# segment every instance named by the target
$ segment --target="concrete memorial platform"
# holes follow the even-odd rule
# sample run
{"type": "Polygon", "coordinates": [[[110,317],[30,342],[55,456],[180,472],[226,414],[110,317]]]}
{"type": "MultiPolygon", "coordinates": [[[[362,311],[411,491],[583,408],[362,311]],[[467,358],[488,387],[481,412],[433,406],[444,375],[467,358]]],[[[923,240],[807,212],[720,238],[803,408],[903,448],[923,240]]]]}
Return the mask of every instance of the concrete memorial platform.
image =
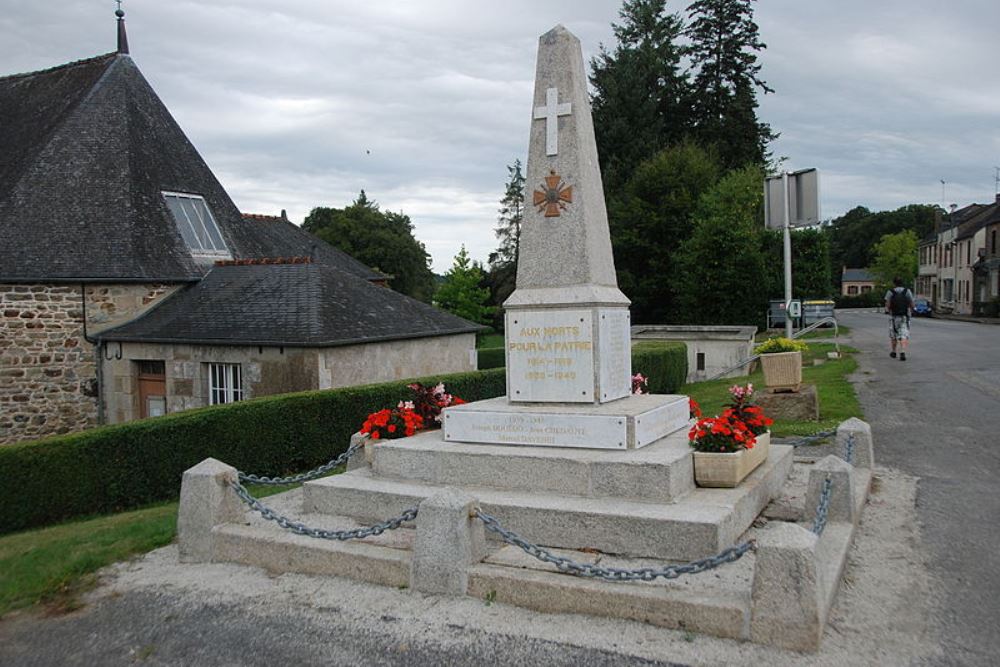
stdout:
{"type": "MultiPolygon", "coordinates": [[[[734,489],[696,488],[688,439],[688,398],[674,395],[631,395],[629,301],[617,287],[580,42],[559,25],[540,38],[527,172],[531,204],[523,222],[516,289],[506,304],[507,396],[444,409],[443,429],[396,440],[368,441],[343,474],[316,479],[263,505],[234,483],[237,471],[213,460],[186,472],[179,518],[181,551],[190,560],[226,560],[275,570],[344,576],[437,594],[495,595],[498,600],[542,610],[609,615],[797,648],[814,648],[836,589],[837,579],[859,513],[851,510],[867,493],[868,478],[857,477],[853,466],[829,460],[810,473],[809,497],[827,503],[830,523],[847,525],[819,536],[794,522],[761,534],[762,552],[753,552],[754,522],[783,489],[793,464],[793,447],[772,445],[768,459],[734,489]],[[238,496],[250,507],[240,518],[233,498],[238,496]],[[633,568],[624,584],[618,568],[633,568]],[[789,633],[774,629],[775,622],[788,624],[789,633]],[[714,575],[696,574],[719,566],[714,575]]],[[[864,423],[845,423],[843,438],[870,468],[872,439],[864,423]]]]}

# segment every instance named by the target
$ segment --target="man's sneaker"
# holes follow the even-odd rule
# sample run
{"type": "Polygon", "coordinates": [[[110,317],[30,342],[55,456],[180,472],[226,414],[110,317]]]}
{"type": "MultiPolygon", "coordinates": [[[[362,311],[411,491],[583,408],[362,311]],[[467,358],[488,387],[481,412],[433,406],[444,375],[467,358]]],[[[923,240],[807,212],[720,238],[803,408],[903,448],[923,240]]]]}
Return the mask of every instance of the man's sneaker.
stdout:
{"type": "Polygon", "coordinates": [[[896,358],[897,355],[895,351],[891,351],[893,352],[890,352],[890,357],[892,358],[896,358]]]}
{"type": "Polygon", "coordinates": [[[904,352],[900,353],[900,359],[901,361],[905,361],[906,359],[906,354],[907,353],[904,352]]]}

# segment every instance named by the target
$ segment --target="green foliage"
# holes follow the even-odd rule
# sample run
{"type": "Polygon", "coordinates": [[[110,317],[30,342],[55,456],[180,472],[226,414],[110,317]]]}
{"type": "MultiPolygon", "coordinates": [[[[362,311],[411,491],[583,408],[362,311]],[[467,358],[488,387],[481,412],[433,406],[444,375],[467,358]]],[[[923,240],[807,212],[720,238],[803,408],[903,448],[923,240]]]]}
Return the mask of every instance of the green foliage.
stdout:
{"type": "Polygon", "coordinates": [[[681,386],[685,383],[688,371],[687,348],[683,342],[643,341],[635,344],[632,349],[631,361],[633,374],[640,373],[648,378],[647,388],[649,393],[662,394],[676,393],[681,386]]]}
{"type": "Polygon", "coordinates": [[[494,312],[493,327],[503,329],[503,315],[501,306],[513,292],[515,288],[520,233],[523,216],[525,179],[521,169],[521,161],[517,159],[507,167],[509,176],[498,213],[498,222],[495,233],[500,245],[489,257],[490,269],[484,280],[490,294],[490,302],[495,308],[494,312]]]}
{"type": "Polygon", "coordinates": [[[755,167],[748,167],[729,174],[700,198],[694,218],[694,231],[679,250],[673,276],[679,288],[679,322],[694,324],[714,324],[761,325],[765,319],[768,296],[761,286],[765,285],[767,273],[762,251],[762,171],[755,167]]]}
{"type": "MultiPolygon", "coordinates": [[[[0,447],[0,477],[18,482],[0,485],[0,534],[83,515],[119,511],[177,497],[183,471],[211,456],[250,473],[277,475],[306,470],[329,460],[347,448],[351,434],[357,431],[369,413],[394,405],[409,395],[408,381],[282,395],[199,409],[31,442],[0,447]]],[[[490,370],[418,379],[422,384],[431,385],[443,380],[449,392],[469,401],[499,396],[505,392],[504,370],[490,370]]]]}
{"type": "MultiPolygon", "coordinates": [[[[830,235],[816,228],[791,231],[793,288],[793,299],[809,299],[826,298],[833,294],[833,276],[830,255],[830,235]]],[[[763,253],[768,273],[767,284],[767,292],[770,298],[784,298],[783,234],[781,230],[764,231],[763,242],[763,253]]]]}
{"type": "Polygon", "coordinates": [[[318,207],[313,209],[303,222],[303,228],[369,266],[389,275],[389,284],[395,290],[424,302],[430,302],[435,287],[434,276],[430,269],[430,257],[423,244],[414,237],[412,221],[404,213],[384,212],[362,190],[357,200],[344,209],[318,207]]]}
{"type": "Polygon", "coordinates": [[[768,339],[754,348],[754,354],[770,354],[792,352],[804,352],[808,350],[808,345],[802,341],[790,339],[785,337],[773,337],[768,339]]]}
{"type": "Polygon", "coordinates": [[[692,132],[697,141],[703,145],[713,145],[718,148],[724,166],[729,170],[750,165],[762,165],[767,157],[767,146],[776,137],[769,125],[758,120],[756,92],[759,87],[764,93],[773,92],[760,77],[761,66],[757,61],[757,53],[767,47],[760,39],[750,0],[696,0],[687,9],[691,22],[685,32],[690,41],[687,51],[691,67],[695,74],[691,94],[692,132]]]}
{"type": "Polygon", "coordinates": [[[918,251],[919,239],[913,230],[908,229],[895,234],[888,234],[882,237],[874,248],[874,256],[870,268],[871,273],[878,279],[877,289],[881,292],[893,285],[893,280],[897,277],[902,279],[904,285],[912,285],[918,271],[918,251]]]}
{"type": "Polygon", "coordinates": [[[935,215],[941,213],[937,206],[913,204],[891,211],[872,212],[863,206],[856,207],[833,221],[830,227],[831,243],[831,260],[839,281],[841,267],[856,268],[868,267],[874,259],[873,250],[879,239],[888,234],[894,234],[908,229],[913,231],[919,239],[931,233],[934,228],[935,215]]]}
{"type": "Polygon", "coordinates": [[[836,308],[863,308],[884,306],[883,292],[876,290],[871,291],[855,295],[836,295],[834,298],[836,308]]]}
{"type": "Polygon", "coordinates": [[[492,347],[490,348],[482,348],[477,350],[478,360],[478,369],[483,370],[504,367],[506,362],[505,357],[505,347],[492,347]]]}
{"type": "Polygon", "coordinates": [[[611,52],[602,45],[599,54],[591,62],[591,81],[594,91],[592,103],[595,131],[605,190],[608,194],[618,192],[630,176],[635,166],[667,146],[681,141],[685,134],[688,114],[685,106],[688,84],[681,66],[683,49],[679,42],[683,29],[681,16],[666,13],[666,0],[625,0],[619,14],[622,22],[611,25],[618,45],[611,52]]]}
{"type": "Polygon", "coordinates": [[[714,154],[689,142],[662,151],[638,166],[624,189],[624,195],[611,200],[609,220],[620,289],[632,300],[632,320],[639,324],[677,321],[679,315],[677,286],[666,279],[677,260],[676,255],[681,243],[691,235],[693,213],[701,196],[719,180],[720,170],[714,154]]]}
{"type": "Polygon", "coordinates": [[[444,279],[435,296],[435,304],[453,314],[479,324],[487,324],[491,322],[495,308],[488,305],[490,295],[488,289],[480,287],[483,276],[483,272],[479,265],[470,262],[468,253],[463,243],[459,253],[455,257],[453,267],[445,274],[444,279]]]}

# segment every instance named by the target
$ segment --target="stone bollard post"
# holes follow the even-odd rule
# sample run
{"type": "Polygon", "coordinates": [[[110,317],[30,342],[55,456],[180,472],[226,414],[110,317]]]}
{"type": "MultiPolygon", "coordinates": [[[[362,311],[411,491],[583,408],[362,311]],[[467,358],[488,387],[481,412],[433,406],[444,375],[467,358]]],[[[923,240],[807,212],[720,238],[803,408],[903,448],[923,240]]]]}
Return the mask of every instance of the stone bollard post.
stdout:
{"type": "Polygon", "coordinates": [[[372,463],[372,443],[367,434],[356,432],[351,436],[350,443],[350,447],[358,443],[364,443],[362,450],[354,454],[346,463],[346,470],[349,471],[357,469],[370,467],[372,463]]]}
{"type": "Polygon", "coordinates": [[[771,523],[759,534],[752,591],[750,641],[798,651],[814,651],[818,649],[825,624],[826,616],[816,554],[817,535],[794,523],[771,523]]]}
{"type": "Polygon", "coordinates": [[[838,425],[836,436],[836,442],[839,449],[838,453],[843,456],[847,449],[849,436],[854,435],[854,451],[852,465],[858,468],[872,469],[874,465],[872,432],[869,424],[857,418],[851,418],[838,425]]]}
{"type": "Polygon", "coordinates": [[[832,484],[827,516],[828,520],[854,523],[856,519],[856,509],[854,487],[853,467],[836,455],[829,455],[812,467],[809,476],[805,507],[807,513],[813,512],[818,505],[826,477],[830,476],[832,484]]]}
{"type": "Polygon", "coordinates": [[[410,583],[412,589],[429,593],[440,593],[452,595],[466,595],[468,588],[468,566],[482,560],[486,554],[484,527],[480,520],[469,515],[478,502],[473,498],[453,489],[445,489],[420,503],[416,524],[416,537],[412,553],[410,583]]]}
{"type": "Polygon", "coordinates": [[[244,508],[234,490],[228,485],[237,478],[237,469],[212,458],[208,458],[184,472],[178,513],[178,541],[181,562],[210,562],[213,556],[212,529],[221,524],[241,521],[244,516],[244,508]]]}

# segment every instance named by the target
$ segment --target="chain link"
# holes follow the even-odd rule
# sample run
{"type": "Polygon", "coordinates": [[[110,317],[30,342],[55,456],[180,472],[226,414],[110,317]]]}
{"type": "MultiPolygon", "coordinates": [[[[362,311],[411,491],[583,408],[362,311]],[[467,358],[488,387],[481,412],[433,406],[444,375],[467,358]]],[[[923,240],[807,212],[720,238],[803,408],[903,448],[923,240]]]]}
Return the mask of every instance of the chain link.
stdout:
{"type": "Polygon", "coordinates": [[[855,448],[855,439],[853,433],[848,433],[848,436],[845,448],[845,461],[853,465],[853,461],[855,448]]]}
{"type": "Polygon", "coordinates": [[[797,447],[810,444],[814,442],[828,438],[832,436],[836,435],[836,430],[825,430],[797,438],[790,443],[794,446],[797,447]]]}
{"type": "Polygon", "coordinates": [[[368,527],[339,531],[334,531],[308,527],[304,524],[290,519],[279,514],[252,496],[237,480],[230,484],[241,500],[265,519],[274,521],[282,528],[301,535],[322,539],[344,541],[352,539],[360,539],[381,534],[387,530],[398,529],[403,523],[413,521],[418,513],[418,507],[412,507],[405,510],[399,515],[368,527]]]}
{"type": "Polygon", "coordinates": [[[361,442],[352,445],[344,452],[334,459],[310,471],[286,477],[275,477],[259,476],[238,471],[239,481],[265,485],[289,485],[308,481],[319,478],[342,465],[364,446],[361,442]]]}
{"type": "Polygon", "coordinates": [[[630,569],[598,566],[594,564],[580,563],[569,558],[558,556],[543,547],[529,542],[517,534],[504,528],[496,518],[476,508],[473,515],[483,521],[485,528],[496,534],[505,542],[521,549],[538,560],[552,564],[562,572],[581,577],[598,578],[610,581],[651,581],[657,578],[673,579],[685,574],[699,573],[739,559],[748,551],[755,548],[755,542],[751,540],[725,550],[714,556],[680,565],[669,565],[656,568],[646,568],[630,569]]]}
{"type": "Polygon", "coordinates": [[[821,535],[825,528],[831,496],[832,482],[831,476],[827,475],[823,483],[819,501],[816,510],[813,525],[811,531],[817,535],[821,535]]]}

